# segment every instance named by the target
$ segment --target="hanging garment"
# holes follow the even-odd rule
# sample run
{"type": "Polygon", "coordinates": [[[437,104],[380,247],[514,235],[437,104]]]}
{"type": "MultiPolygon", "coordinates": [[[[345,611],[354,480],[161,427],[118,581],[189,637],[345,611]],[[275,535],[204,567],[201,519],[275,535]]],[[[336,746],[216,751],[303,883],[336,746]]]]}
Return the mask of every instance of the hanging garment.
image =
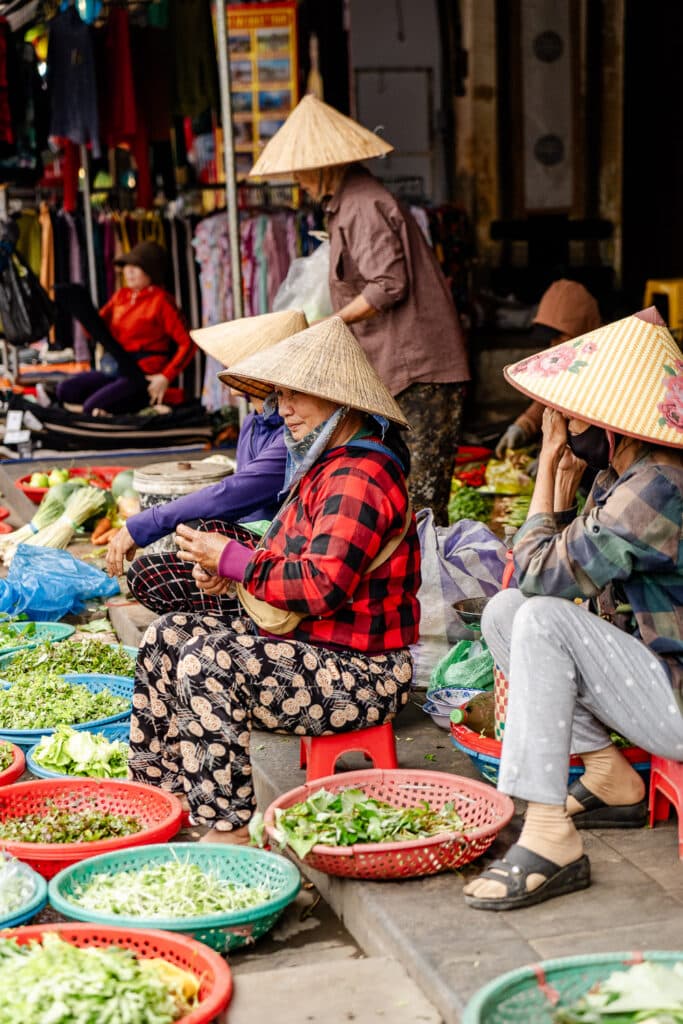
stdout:
{"type": "Polygon", "coordinates": [[[50,124],[50,135],[68,139],[77,144],[91,143],[93,156],[101,156],[97,102],[97,88],[91,28],[81,20],[76,8],[70,7],[54,18],[50,25],[50,34],[48,50],[48,83],[51,91],[52,113],[50,124]]]}
{"type": "Polygon", "coordinates": [[[174,107],[177,113],[191,117],[199,115],[209,109],[216,110],[218,105],[218,85],[216,61],[206,57],[215,53],[215,46],[210,7],[204,0],[174,0],[171,4],[171,38],[175,46],[175,98],[174,107]]]}
{"type": "Polygon", "coordinates": [[[11,39],[9,25],[6,18],[0,18],[0,143],[13,147],[15,140],[10,104],[10,98],[8,64],[9,51],[11,47],[11,39]]]}

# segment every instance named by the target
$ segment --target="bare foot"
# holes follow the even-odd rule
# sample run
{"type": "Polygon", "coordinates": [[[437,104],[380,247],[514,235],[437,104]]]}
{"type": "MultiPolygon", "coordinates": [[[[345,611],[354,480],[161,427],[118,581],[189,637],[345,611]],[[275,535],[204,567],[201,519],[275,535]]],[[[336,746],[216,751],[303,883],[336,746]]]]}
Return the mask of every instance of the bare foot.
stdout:
{"type": "Polygon", "coordinates": [[[250,841],[248,826],[230,831],[224,831],[216,829],[211,829],[197,841],[201,843],[213,843],[233,845],[248,845],[250,841]]]}

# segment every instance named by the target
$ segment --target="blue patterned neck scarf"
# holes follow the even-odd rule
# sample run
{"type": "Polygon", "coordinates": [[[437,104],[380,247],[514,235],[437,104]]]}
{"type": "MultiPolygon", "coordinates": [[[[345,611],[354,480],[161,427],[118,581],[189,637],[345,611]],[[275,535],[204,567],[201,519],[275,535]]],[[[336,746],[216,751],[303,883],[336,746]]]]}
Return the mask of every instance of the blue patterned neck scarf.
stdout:
{"type": "Polygon", "coordinates": [[[284,432],[284,439],[287,450],[287,459],[283,492],[290,490],[305,474],[325,451],[335,431],[344,417],[349,411],[348,407],[341,407],[329,418],[320,424],[299,441],[294,439],[286,426],[284,432]]]}

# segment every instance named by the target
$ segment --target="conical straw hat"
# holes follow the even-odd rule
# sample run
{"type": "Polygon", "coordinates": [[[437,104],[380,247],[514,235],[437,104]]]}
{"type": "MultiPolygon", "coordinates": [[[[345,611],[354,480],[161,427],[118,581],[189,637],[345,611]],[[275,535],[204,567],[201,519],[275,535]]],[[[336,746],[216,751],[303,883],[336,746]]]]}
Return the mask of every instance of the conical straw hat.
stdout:
{"type": "Polygon", "coordinates": [[[293,172],[346,164],[387,154],[393,150],[392,146],[350,118],[311,95],[307,95],[299,103],[267,144],[250,172],[251,177],[290,176],[293,172]]]}
{"type": "Polygon", "coordinates": [[[683,355],[665,325],[647,322],[638,316],[629,316],[506,367],[504,371],[507,381],[525,394],[572,417],[652,443],[679,448],[683,447],[683,355]]]}
{"type": "Polygon", "coordinates": [[[257,352],[272,346],[307,327],[306,315],[299,311],[282,311],[279,312],[241,318],[204,328],[193,330],[189,333],[199,347],[227,367],[257,352]]]}
{"type": "Polygon", "coordinates": [[[282,387],[322,398],[339,405],[382,416],[402,426],[408,425],[398,405],[368,361],[366,355],[345,323],[337,316],[316,324],[294,335],[271,349],[254,354],[219,374],[219,379],[230,386],[257,397],[264,397],[276,387],[282,387]]]}

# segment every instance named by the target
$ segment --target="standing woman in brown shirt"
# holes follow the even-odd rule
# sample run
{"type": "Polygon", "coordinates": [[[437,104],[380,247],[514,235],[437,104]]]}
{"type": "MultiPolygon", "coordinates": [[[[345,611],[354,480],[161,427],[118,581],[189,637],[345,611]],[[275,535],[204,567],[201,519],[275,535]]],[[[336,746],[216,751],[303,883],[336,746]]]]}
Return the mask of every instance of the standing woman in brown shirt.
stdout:
{"type": "Polygon", "coordinates": [[[465,384],[469,377],[464,336],[450,292],[434,255],[414,218],[378,180],[356,162],[390,152],[392,146],[316,98],[306,95],[266,147],[251,172],[253,176],[294,178],[326,210],[330,240],[330,286],[333,309],[349,326],[413,428],[406,440],[411,451],[412,469],[409,484],[414,508],[432,507],[437,523],[447,524],[447,509],[454,459],[459,439],[465,384]]]}

